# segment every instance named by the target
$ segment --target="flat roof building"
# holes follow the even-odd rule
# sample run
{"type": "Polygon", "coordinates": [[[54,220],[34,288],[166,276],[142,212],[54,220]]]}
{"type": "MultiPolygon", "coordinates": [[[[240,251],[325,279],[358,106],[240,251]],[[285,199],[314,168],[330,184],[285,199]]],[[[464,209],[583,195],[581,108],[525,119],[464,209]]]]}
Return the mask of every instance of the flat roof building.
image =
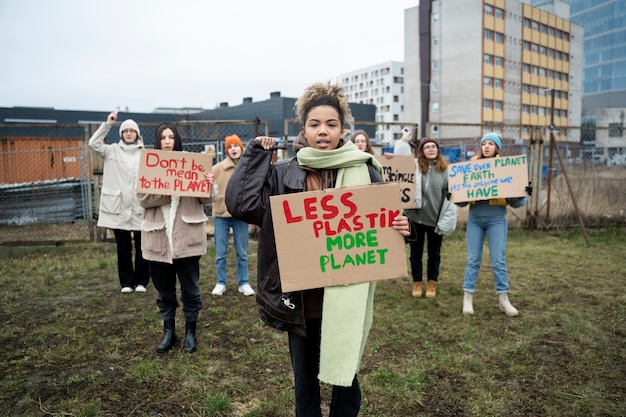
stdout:
{"type": "Polygon", "coordinates": [[[582,100],[579,93],[582,83],[582,27],[569,21],[567,4],[560,2],[559,16],[521,1],[487,0],[480,2],[460,0],[421,1],[419,6],[405,10],[405,118],[419,121],[421,136],[445,138],[459,137],[458,130],[444,128],[446,123],[480,124],[478,135],[488,131],[500,131],[506,139],[529,139],[532,127],[554,124],[556,140],[578,140],[568,133],[567,126],[580,126],[582,100]]]}

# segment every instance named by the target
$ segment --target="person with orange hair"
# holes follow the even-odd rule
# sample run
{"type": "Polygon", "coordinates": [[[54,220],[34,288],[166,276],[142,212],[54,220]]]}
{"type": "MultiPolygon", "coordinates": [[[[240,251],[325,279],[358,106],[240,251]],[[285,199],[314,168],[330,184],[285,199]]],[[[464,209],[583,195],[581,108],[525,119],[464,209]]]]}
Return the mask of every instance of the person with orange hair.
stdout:
{"type": "Polygon", "coordinates": [[[249,283],[247,254],[249,238],[249,225],[243,221],[233,218],[227,209],[224,199],[228,183],[245,148],[237,134],[225,137],[225,149],[227,157],[212,167],[212,172],[218,185],[219,197],[212,205],[214,220],[214,233],[216,253],[216,267],[217,283],[212,291],[213,295],[221,296],[225,293],[227,284],[226,263],[230,230],[232,227],[233,237],[237,260],[238,291],[245,296],[250,296],[256,294],[249,283]]]}

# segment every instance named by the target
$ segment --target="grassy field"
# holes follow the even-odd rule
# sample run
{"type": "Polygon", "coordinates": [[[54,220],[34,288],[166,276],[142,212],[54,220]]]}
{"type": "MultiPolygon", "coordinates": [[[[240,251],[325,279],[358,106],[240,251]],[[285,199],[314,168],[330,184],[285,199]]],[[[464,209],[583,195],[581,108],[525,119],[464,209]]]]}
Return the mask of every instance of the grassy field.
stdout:
{"type": "MultiPolygon", "coordinates": [[[[499,313],[489,265],[484,261],[475,302],[476,315],[467,318],[461,314],[465,245],[463,230],[444,241],[439,292],[434,300],[411,298],[409,278],[378,282],[374,322],[360,372],[363,395],[362,417],[466,416],[626,416],[626,228],[590,229],[591,247],[587,248],[579,230],[544,232],[511,230],[507,252],[513,303],[522,314],[514,319],[499,313]]],[[[167,355],[154,353],[162,333],[152,285],[146,293],[120,294],[113,243],[88,243],[46,247],[1,247],[0,292],[0,416],[198,416],[293,417],[292,381],[286,335],[263,326],[257,316],[254,298],[238,295],[234,275],[235,256],[229,257],[230,284],[224,297],[210,295],[215,280],[213,247],[201,261],[203,305],[199,325],[198,352],[186,355],[178,347],[167,355]]],[[[253,242],[250,257],[251,276],[255,275],[256,247],[253,242]]],[[[183,332],[182,314],[179,310],[179,333],[183,332]]],[[[329,400],[328,386],[323,387],[323,396],[329,400]]]]}

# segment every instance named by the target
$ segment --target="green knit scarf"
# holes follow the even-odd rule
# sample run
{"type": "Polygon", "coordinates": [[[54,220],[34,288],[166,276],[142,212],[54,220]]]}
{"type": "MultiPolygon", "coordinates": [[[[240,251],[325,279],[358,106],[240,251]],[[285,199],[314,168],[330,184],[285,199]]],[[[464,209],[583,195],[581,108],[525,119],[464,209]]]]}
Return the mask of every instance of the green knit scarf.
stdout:
{"type": "MultiPolygon", "coordinates": [[[[373,304],[375,289],[375,281],[341,286],[326,287],[324,291],[320,355],[320,371],[318,377],[320,381],[334,385],[350,387],[359,369],[362,356],[373,319],[373,304]]],[[[297,159],[300,165],[318,169],[337,169],[336,188],[369,184],[371,182],[366,162],[371,160],[373,165],[382,174],[382,167],[372,155],[358,150],[352,141],[348,141],[343,147],[334,150],[323,151],[308,147],[300,149],[297,154],[297,159]]]]}

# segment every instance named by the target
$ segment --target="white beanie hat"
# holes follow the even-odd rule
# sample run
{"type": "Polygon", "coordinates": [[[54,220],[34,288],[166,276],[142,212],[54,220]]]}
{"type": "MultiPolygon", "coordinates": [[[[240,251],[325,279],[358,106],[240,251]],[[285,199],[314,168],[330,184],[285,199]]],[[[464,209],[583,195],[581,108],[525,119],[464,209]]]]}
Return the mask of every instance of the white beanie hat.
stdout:
{"type": "Polygon", "coordinates": [[[137,123],[133,120],[132,119],[128,119],[123,122],[120,126],[119,133],[121,139],[122,136],[122,132],[127,129],[132,129],[136,131],[138,136],[138,139],[142,139],[139,127],[137,123]]]}

